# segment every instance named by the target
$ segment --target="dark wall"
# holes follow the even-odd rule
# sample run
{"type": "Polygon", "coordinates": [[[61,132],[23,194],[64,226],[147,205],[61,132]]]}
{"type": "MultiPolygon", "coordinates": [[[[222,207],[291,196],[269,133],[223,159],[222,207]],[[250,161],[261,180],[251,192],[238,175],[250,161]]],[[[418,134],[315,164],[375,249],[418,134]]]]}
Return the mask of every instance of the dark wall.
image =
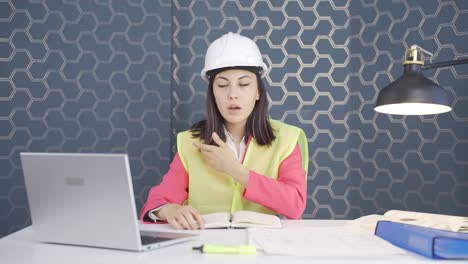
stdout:
{"type": "Polygon", "coordinates": [[[195,121],[202,118],[204,113],[203,100],[207,85],[198,75],[203,66],[205,49],[213,40],[229,31],[237,32],[255,39],[271,69],[265,80],[272,104],[270,111],[272,117],[303,128],[308,136],[310,159],[308,181],[308,198],[305,218],[354,218],[365,214],[382,213],[389,209],[397,209],[468,215],[468,118],[468,90],[466,86],[468,79],[468,65],[425,71],[426,76],[441,84],[448,92],[454,111],[445,114],[428,116],[391,116],[376,113],[373,109],[378,91],[401,75],[404,52],[414,43],[435,54],[434,61],[442,61],[468,57],[468,1],[440,1],[430,0],[396,1],[369,1],[365,0],[336,1],[174,1],[174,54],[174,125],[176,131],[186,129],[195,121]]]}
{"type": "Polygon", "coordinates": [[[308,181],[308,203],[304,218],[354,218],[365,214],[384,213],[388,208],[463,215],[468,215],[468,132],[468,88],[468,65],[424,71],[425,75],[448,90],[454,111],[434,116],[389,116],[376,113],[373,109],[378,91],[401,75],[403,52],[414,43],[433,53],[433,62],[468,57],[468,1],[409,0],[405,1],[205,1],[29,1],[0,2],[0,237],[30,224],[19,155],[21,151],[129,153],[137,205],[140,209],[150,187],[159,182],[172,158],[175,133],[186,129],[204,116],[204,101],[207,84],[198,76],[204,64],[204,53],[210,42],[228,31],[238,32],[254,39],[259,46],[270,69],[265,81],[271,102],[270,112],[272,117],[303,128],[308,136],[310,157],[308,181]]]}
{"type": "Polygon", "coordinates": [[[10,233],[29,224],[30,220],[19,155],[23,151],[121,153],[128,153],[138,210],[142,206],[150,186],[158,183],[171,158],[170,146],[171,122],[171,1],[111,1],[52,1],[16,1],[0,2],[0,236],[10,233]]]}

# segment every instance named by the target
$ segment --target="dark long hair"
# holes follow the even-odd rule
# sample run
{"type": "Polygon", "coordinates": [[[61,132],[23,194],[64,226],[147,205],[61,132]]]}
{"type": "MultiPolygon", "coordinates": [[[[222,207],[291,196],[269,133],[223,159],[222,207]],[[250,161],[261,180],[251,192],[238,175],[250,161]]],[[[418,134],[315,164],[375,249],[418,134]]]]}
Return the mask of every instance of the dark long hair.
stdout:
{"type": "Polygon", "coordinates": [[[214,77],[220,72],[231,69],[238,69],[247,70],[253,72],[256,76],[259,94],[259,98],[256,102],[252,112],[248,118],[245,131],[244,139],[246,143],[250,134],[255,139],[258,145],[263,146],[269,146],[275,138],[274,131],[269,122],[267,94],[260,74],[262,68],[247,66],[241,66],[239,67],[230,67],[217,69],[207,72],[209,83],[206,99],[206,108],[207,118],[194,124],[191,128],[192,137],[201,139],[205,144],[216,145],[212,138],[212,133],[216,132],[223,141],[226,141],[223,125],[224,125],[224,119],[218,109],[215,100],[213,89],[214,77]]]}

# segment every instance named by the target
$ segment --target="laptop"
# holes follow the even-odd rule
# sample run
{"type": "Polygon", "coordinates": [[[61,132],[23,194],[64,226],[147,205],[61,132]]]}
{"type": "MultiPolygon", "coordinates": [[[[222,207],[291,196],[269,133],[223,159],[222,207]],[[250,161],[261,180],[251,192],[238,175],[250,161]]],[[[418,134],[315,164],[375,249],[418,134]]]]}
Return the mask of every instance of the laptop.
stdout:
{"type": "Polygon", "coordinates": [[[45,242],[62,244],[86,246],[138,251],[145,251],[197,238],[198,234],[169,231],[165,232],[140,232],[138,222],[128,158],[127,154],[92,154],[44,153],[20,153],[33,228],[39,240],[45,242]]]}

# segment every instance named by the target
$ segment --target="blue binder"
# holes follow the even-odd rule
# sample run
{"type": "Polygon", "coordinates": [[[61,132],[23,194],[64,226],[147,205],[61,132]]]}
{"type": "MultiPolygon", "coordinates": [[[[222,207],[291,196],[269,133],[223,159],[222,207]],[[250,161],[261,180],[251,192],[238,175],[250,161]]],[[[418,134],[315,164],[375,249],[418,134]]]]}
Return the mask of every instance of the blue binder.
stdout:
{"type": "Polygon", "coordinates": [[[374,234],[397,246],[427,257],[437,259],[468,259],[468,233],[454,232],[430,228],[395,222],[387,221],[378,221],[374,234]]]}

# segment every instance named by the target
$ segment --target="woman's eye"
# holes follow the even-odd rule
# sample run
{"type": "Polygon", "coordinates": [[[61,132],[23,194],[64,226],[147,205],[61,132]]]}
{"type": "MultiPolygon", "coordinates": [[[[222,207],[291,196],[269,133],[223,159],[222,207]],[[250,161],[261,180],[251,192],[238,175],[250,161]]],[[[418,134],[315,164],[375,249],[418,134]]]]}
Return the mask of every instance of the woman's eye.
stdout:
{"type": "Polygon", "coordinates": [[[249,86],[249,83],[245,84],[240,84],[240,86],[249,86]]]}
{"type": "Polygon", "coordinates": [[[223,88],[228,86],[229,85],[224,85],[218,84],[218,87],[223,88]]]}

